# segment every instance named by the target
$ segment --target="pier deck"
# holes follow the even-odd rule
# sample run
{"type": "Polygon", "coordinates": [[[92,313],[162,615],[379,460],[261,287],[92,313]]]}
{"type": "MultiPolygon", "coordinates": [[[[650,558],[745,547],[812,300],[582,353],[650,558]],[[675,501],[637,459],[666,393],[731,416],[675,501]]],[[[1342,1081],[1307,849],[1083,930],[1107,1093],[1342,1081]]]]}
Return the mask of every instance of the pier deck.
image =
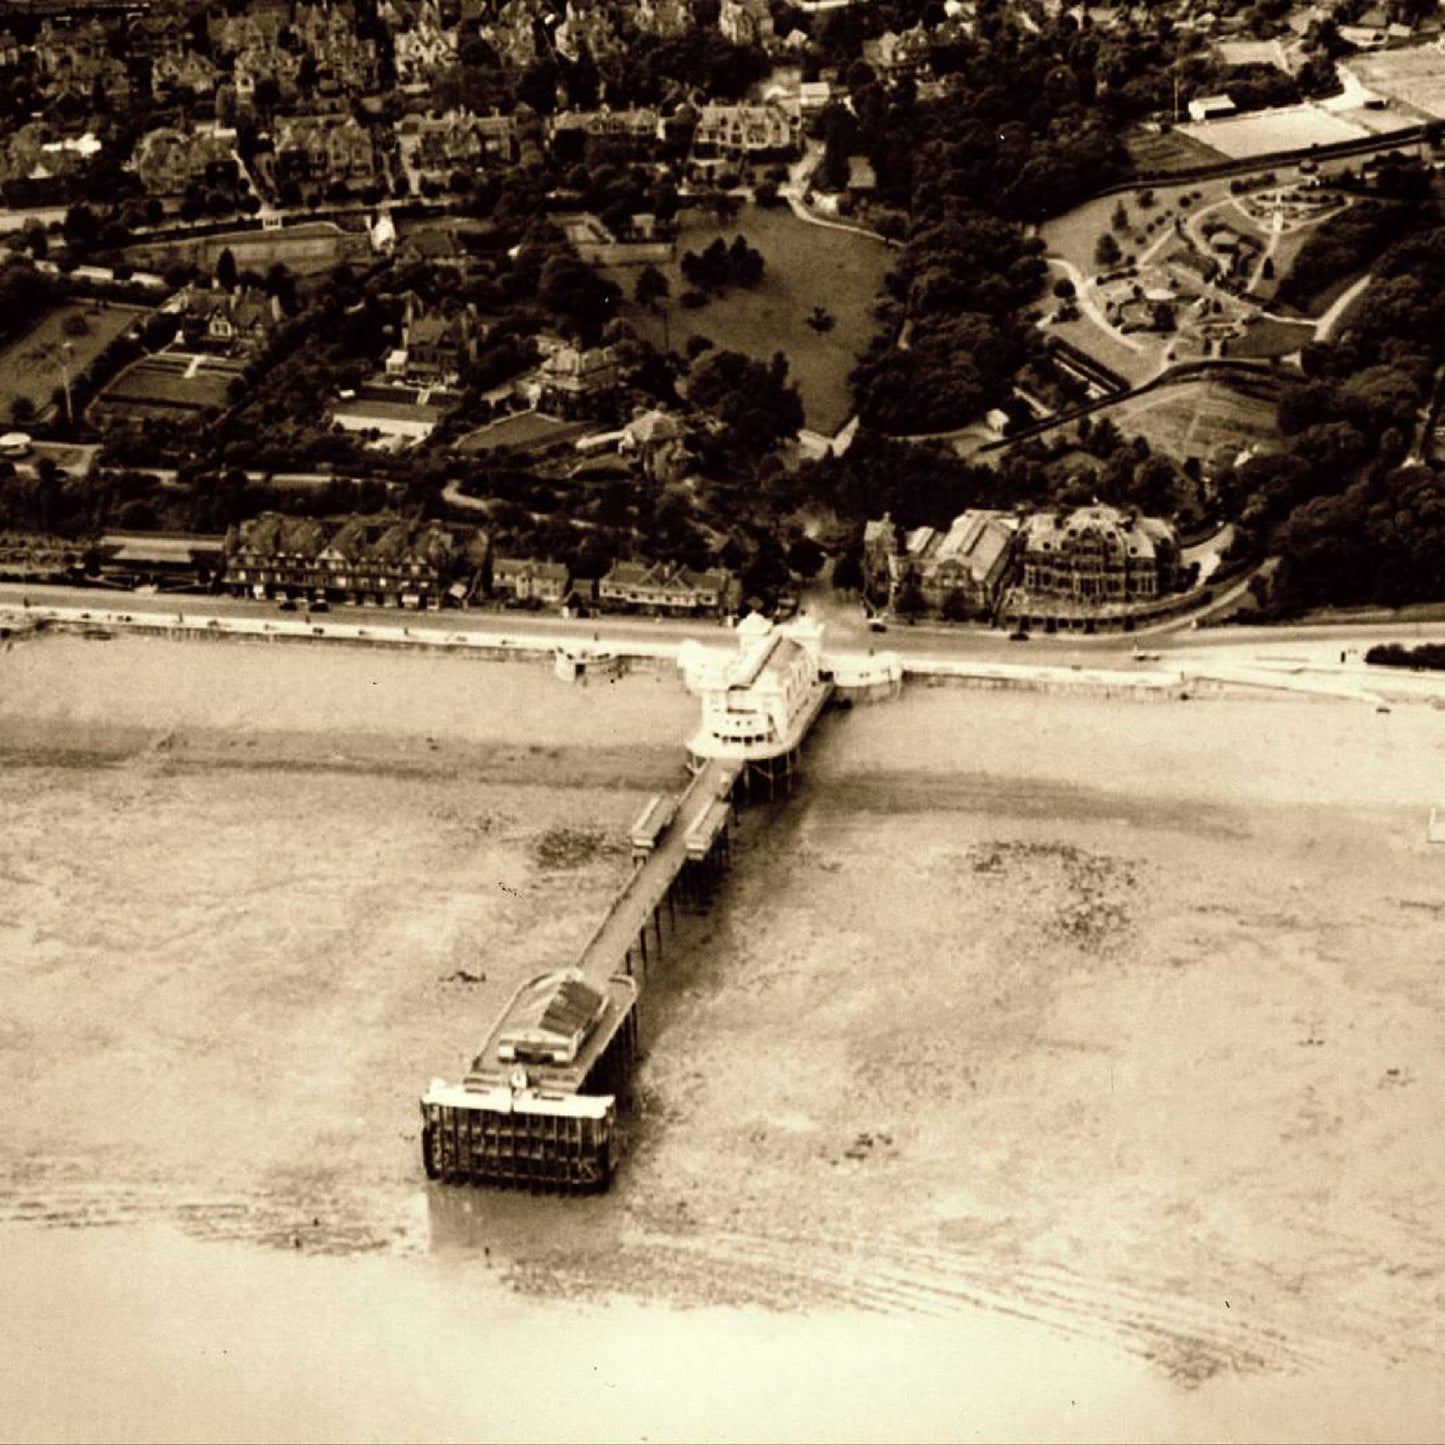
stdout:
{"type": "Polygon", "coordinates": [[[729,799],[745,764],[737,760],[713,759],[697,772],[680,798],[674,818],[653,849],[617,895],[602,922],[582,950],[574,965],[596,988],[623,968],[628,956],[661,905],[689,857],[688,840],[699,836],[699,827],[711,827],[716,834],[726,824],[727,812],[718,817],[713,804],[729,799]]]}

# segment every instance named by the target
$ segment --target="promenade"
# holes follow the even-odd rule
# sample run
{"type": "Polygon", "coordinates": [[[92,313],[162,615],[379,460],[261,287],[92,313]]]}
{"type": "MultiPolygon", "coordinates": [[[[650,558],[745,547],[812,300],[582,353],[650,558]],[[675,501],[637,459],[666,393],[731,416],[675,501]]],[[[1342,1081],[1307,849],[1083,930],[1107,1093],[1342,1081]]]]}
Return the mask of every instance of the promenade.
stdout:
{"type": "MultiPolygon", "coordinates": [[[[843,672],[863,672],[895,657],[901,677],[929,683],[1169,698],[1203,688],[1240,688],[1348,699],[1383,707],[1394,701],[1445,702],[1445,674],[1371,667],[1362,660],[1369,645],[1387,641],[1418,642],[1445,638],[1445,624],[1433,621],[1207,629],[1148,639],[1147,651],[1130,638],[1046,640],[1011,645],[1000,633],[900,627],[880,638],[827,617],[831,645],[824,666],[843,672]]],[[[734,632],[708,620],[620,618],[570,619],[521,613],[397,613],[348,609],[322,614],[284,614],[225,598],[154,596],[0,584],[0,624],[27,633],[38,626],[98,636],[108,633],[251,642],[348,644],[476,657],[485,660],[550,658],[558,648],[582,650],[598,647],[645,665],[675,664],[686,643],[722,654],[735,646],[734,632]]]]}

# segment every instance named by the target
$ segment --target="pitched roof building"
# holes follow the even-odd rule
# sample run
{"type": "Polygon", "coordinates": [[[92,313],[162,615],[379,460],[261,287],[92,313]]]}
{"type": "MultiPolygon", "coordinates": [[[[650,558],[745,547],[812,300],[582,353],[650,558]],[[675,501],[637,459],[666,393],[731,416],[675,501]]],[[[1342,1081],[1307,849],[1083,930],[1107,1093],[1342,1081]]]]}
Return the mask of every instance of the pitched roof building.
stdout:
{"type": "Polygon", "coordinates": [[[777,103],[760,105],[705,105],[701,107],[693,140],[693,152],[702,159],[788,154],[797,146],[801,121],[795,112],[777,103]]]}
{"type": "Polygon", "coordinates": [[[727,757],[754,761],[785,756],[797,747],[828,696],[830,685],[821,677],[821,626],[803,618],[779,627],[755,612],[744,619],[736,631],[738,650],[732,657],[722,656],[695,643],[684,643],[678,655],[689,689],[702,698],[702,723],[687,745],[694,758],[727,757]]]}
{"type": "Polygon", "coordinates": [[[441,606],[443,598],[471,590],[485,560],[486,540],[482,534],[389,514],[325,521],[267,513],[234,526],[226,537],[224,582],[235,595],[262,597],[289,596],[418,609],[441,606]]]}
{"type": "Polygon", "coordinates": [[[1023,589],[1033,596],[1061,598],[1089,607],[1154,599],[1173,587],[1180,553],[1174,529],[1162,519],[1140,516],[1136,513],[1097,503],[1070,511],[1037,513],[1028,519],[1023,542],[1023,589]]]}
{"type": "Polygon", "coordinates": [[[681,564],[668,562],[646,563],[618,561],[598,583],[598,604],[618,610],[660,612],[693,615],[722,613],[733,600],[734,584],[730,573],[722,570],[696,571],[681,564]]]}
{"type": "Polygon", "coordinates": [[[897,606],[903,592],[916,588],[923,607],[933,610],[957,610],[961,615],[990,614],[1007,580],[1016,549],[1020,523],[1014,513],[973,508],[959,515],[948,529],[919,527],[900,535],[889,517],[869,522],[865,529],[864,547],[871,591],[877,596],[886,591],[890,606],[897,606]]]}
{"type": "Polygon", "coordinates": [[[610,347],[583,349],[563,344],[546,357],[540,368],[541,389],[540,404],[543,409],[557,412],[566,417],[582,416],[616,390],[620,382],[620,374],[615,351],[610,347]]]}
{"type": "Polygon", "coordinates": [[[561,603],[569,593],[570,571],[565,563],[526,558],[498,557],[492,561],[491,591],[494,596],[504,596],[521,602],[532,601],[561,603]]]}

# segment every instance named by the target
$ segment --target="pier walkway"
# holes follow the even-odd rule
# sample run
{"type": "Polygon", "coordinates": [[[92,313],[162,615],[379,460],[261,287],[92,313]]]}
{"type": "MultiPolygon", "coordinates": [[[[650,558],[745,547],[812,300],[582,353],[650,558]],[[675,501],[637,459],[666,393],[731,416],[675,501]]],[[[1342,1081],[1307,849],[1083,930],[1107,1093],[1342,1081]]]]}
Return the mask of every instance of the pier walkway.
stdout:
{"type": "Polygon", "coordinates": [[[608,911],[574,963],[589,983],[600,988],[608,978],[619,972],[633,973],[635,958],[645,968],[648,957],[647,930],[650,921],[655,929],[657,951],[661,946],[660,909],[671,901],[673,887],[687,862],[703,862],[720,847],[726,848],[726,832],[731,816],[731,800],[744,766],[740,760],[711,759],[696,773],[678,801],[676,815],[655,846],[614,899],[608,911]]]}

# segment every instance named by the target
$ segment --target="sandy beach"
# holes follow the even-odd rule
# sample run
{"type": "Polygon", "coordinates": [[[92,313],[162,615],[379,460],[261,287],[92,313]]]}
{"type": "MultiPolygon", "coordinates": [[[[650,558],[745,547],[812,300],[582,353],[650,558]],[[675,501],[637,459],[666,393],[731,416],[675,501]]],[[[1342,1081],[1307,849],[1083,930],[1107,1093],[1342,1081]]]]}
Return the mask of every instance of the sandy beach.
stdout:
{"type": "MultiPolygon", "coordinates": [[[[1064,1351],[1030,1396],[952,1415],[918,1383],[916,1414],[861,1415],[863,1436],[1044,1435],[1427,1438],[1441,1433],[1445,1229],[1436,1206],[1445,1087],[1439,971],[1445,853],[1423,837],[1430,803],[1445,804],[1445,712],[1291,700],[1140,703],[934,688],[827,718],[809,748],[806,788],[788,805],[746,814],[730,880],[712,913],[686,920],[645,1000],[647,1054],[630,1155],[610,1196],[578,1202],[426,1188],[416,1157],[415,1095],[432,1074],[455,1073],[514,981],[569,957],[629,864],[620,837],[645,792],[678,783],[694,703],[667,672],[571,689],[543,667],[254,645],[45,639],[0,659],[0,809],[6,886],[0,924],[0,1082],[9,1103],[0,1137],[0,1245],[33,1226],[126,1224],[207,1241],[211,1266],[237,1248],[347,1294],[357,1254],[423,1295],[405,1321],[505,1292],[554,1326],[631,1300],[641,1350],[679,1330],[697,1344],[720,1318],[754,1341],[770,1319],[907,1325],[943,1350],[1064,1351]],[[1049,1379],[1093,1382],[1089,1414],[1054,1416],[1049,1379]]],[[[742,1400],[708,1438],[768,1434],[742,1400]]],[[[424,1434],[486,1425],[455,1402],[424,1434]]],[[[665,1411],[650,1422],[639,1396],[638,1437],[692,1418],[665,1411]]]]}

